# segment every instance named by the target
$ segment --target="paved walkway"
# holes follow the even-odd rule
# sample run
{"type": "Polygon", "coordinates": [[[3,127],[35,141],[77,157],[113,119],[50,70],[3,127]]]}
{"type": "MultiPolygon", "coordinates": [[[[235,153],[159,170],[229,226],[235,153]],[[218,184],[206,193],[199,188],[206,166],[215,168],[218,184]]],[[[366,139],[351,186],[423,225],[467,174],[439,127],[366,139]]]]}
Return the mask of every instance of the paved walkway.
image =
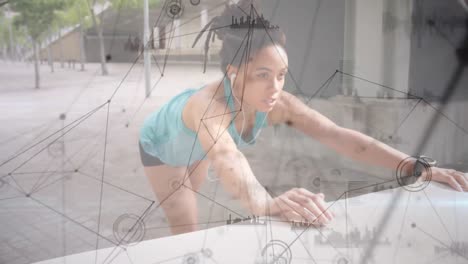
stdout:
{"type": "MultiPolygon", "coordinates": [[[[99,64],[88,64],[85,72],[56,65],[54,74],[46,65],[41,65],[41,89],[34,89],[34,66],[17,63],[0,62],[0,106],[2,110],[0,136],[0,226],[0,263],[27,263],[94,249],[113,245],[136,221],[137,217],[147,211],[141,238],[148,239],[170,235],[162,212],[154,207],[155,201],[140,164],[137,145],[139,126],[148,114],[174,95],[189,87],[197,87],[222,75],[215,66],[208,69],[206,74],[202,74],[202,66],[192,65],[173,65],[166,68],[164,74],[150,98],[145,99],[143,65],[109,64],[110,75],[101,77],[99,64]],[[104,185],[100,187],[104,167],[104,185]],[[111,98],[111,104],[105,104],[111,98]]],[[[288,132],[286,127],[266,128],[256,146],[245,151],[254,172],[262,183],[272,191],[278,193],[297,186],[305,187],[313,191],[324,191],[329,199],[334,199],[350,187],[347,180],[352,179],[355,172],[335,168],[311,158],[307,154],[312,148],[306,147],[312,143],[299,133],[288,132]],[[344,181],[341,175],[346,173],[349,177],[344,181]]],[[[248,213],[237,202],[232,200],[219,186],[211,171],[201,191],[205,196],[199,196],[200,223],[213,222],[202,227],[223,225],[230,212],[248,213]]],[[[161,77],[157,67],[153,66],[152,84],[161,77]]],[[[363,175],[354,177],[358,186],[363,175]]]]}

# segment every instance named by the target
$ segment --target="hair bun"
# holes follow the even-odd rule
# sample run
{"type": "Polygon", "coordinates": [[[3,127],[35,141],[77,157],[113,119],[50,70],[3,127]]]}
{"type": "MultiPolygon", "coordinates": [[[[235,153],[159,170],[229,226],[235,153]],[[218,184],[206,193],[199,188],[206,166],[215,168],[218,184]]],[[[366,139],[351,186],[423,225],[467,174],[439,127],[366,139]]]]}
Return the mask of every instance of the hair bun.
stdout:
{"type": "Polygon", "coordinates": [[[258,2],[255,0],[241,0],[234,4],[232,0],[227,0],[225,8],[223,12],[218,16],[214,19],[212,27],[216,29],[215,33],[220,40],[224,41],[227,34],[232,33],[232,31],[228,25],[230,25],[233,17],[239,19],[246,16],[252,12],[258,12],[258,2]]]}
{"type": "MultiPolygon", "coordinates": [[[[247,45],[244,42],[248,29],[238,30],[232,28],[233,19],[242,21],[247,16],[255,17],[260,15],[261,12],[257,9],[257,0],[241,0],[236,3],[229,3],[233,1],[225,1],[225,8],[221,14],[210,20],[196,37],[192,46],[194,47],[202,35],[207,32],[204,48],[205,53],[204,72],[206,71],[206,65],[210,43],[210,41],[214,41],[215,35],[223,42],[220,53],[222,68],[224,71],[227,63],[231,63],[229,58],[235,57],[234,55],[239,48],[243,45],[247,45]]],[[[274,42],[284,46],[285,42],[285,37],[283,32],[277,27],[272,30],[265,28],[262,30],[252,30],[251,41],[251,45],[256,46],[251,50],[254,51],[261,47],[265,46],[266,41],[271,39],[274,42]]]]}

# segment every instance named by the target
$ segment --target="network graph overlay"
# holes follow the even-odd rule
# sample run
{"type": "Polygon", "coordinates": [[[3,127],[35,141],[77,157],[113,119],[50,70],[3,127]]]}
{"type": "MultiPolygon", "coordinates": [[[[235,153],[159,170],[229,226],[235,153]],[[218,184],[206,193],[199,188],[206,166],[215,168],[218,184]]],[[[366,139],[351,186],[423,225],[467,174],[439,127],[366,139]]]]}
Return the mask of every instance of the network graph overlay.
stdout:
{"type": "MultiPolygon", "coordinates": [[[[94,263],[112,263],[117,256],[126,255],[129,263],[134,263],[128,249],[151,237],[151,232],[157,229],[169,230],[169,225],[155,226],[151,223],[165,221],[160,207],[165,200],[158,201],[140,194],[127,187],[116,184],[119,178],[129,175],[109,174],[109,162],[118,150],[119,139],[126,137],[126,130],[138,125],[135,120],[147,100],[128,99],[122,91],[125,83],[143,53],[139,53],[123,78],[109,94],[108,100],[98,103],[83,115],[76,117],[67,109],[53,124],[45,124],[37,128],[38,133],[31,143],[26,145],[0,164],[2,172],[0,187],[0,206],[13,211],[25,205],[39,208],[37,214],[28,212],[25,216],[41,219],[60,219],[47,233],[48,238],[57,241],[60,253],[51,252],[44,248],[42,259],[75,253],[74,248],[100,249],[107,247],[114,247],[106,257],[96,255],[94,263]],[[124,205],[118,210],[108,210],[109,205],[117,203],[124,205]]],[[[430,241],[431,247],[427,250],[430,257],[421,257],[421,264],[449,257],[462,263],[468,259],[467,241],[463,240],[464,235],[457,232],[457,227],[468,212],[455,192],[446,201],[434,200],[426,191],[431,182],[407,186],[406,177],[397,171],[393,179],[380,179],[375,176],[376,183],[356,188],[350,188],[338,195],[337,201],[329,203],[328,209],[339,212],[335,230],[317,228],[312,225],[293,224],[268,217],[253,223],[258,250],[252,260],[258,263],[342,263],[367,262],[380,263],[376,256],[388,254],[394,263],[415,257],[408,253],[414,248],[421,248],[422,242],[430,241]],[[394,202],[388,202],[388,208],[378,201],[379,194],[372,194],[375,199],[371,204],[349,196],[364,189],[373,190],[387,190],[394,202]],[[370,219],[391,221],[377,224],[370,219]],[[390,234],[385,230],[398,230],[390,234]],[[395,191],[393,187],[402,187],[395,191]]],[[[414,112],[423,104],[433,109],[433,114],[442,116],[449,123],[456,126],[466,134],[466,130],[451,120],[424,98],[401,92],[396,89],[375,83],[360,77],[336,70],[309,99],[297,84],[293,71],[288,72],[295,89],[295,94],[309,104],[312,99],[327,90],[339,77],[353,78],[401,94],[398,99],[410,101],[411,109],[391,134],[396,136],[414,112]]],[[[168,49],[164,61],[153,60],[159,73],[152,90],[157,91],[157,87],[165,76],[167,62],[171,54],[171,42],[176,39],[174,21],[181,16],[183,9],[200,2],[165,1],[155,26],[167,19],[171,24],[168,49]]],[[[186,263],[199,263],[203,261],[223,263],[222,255],[215,250],[213,239],[206,238],[210,234],[207,230],[196,251],[188,252],[163,261],[154,259],[156,264],[171,261],[186,263]]],[[[250,54],[250,38],[254,30],[265,30],[269,38],[266,20],[258,19],[256,23],[235,21],[224,26],[233,30],[240,28],[247,31],[237,54],[246,68],[250,54]]],[[[211,215],[204,224],[223,223],[232,224],[253,222],[250,216],[231,208],[216,200],[216,190],[212,195],[191,189],[197,195],[215,207],[223,208],[230,216],[224,219],[211,219],[211,215]],[[231,213],[235,220],[231,221],[231,213]]],[[[189,188],[184,184],[192,174],[187,169],[184,182],[169,182],[167,186],[175,192],[181,188],[189,188]]],[[[253,6],[248,10],[244,10],[246,17],[263,17],[253,6]]],[[[210,12],[215,12],[224,7],[224,3],[210,8],[210,12]]],[[[274,195],[279,195],[275,190],[281,186],[273,185],[268,190],[274,195]]],[[[228,235],[229,231],[217,233],[219,240],[228,235]]],[[[215,117],[206,115],[200,122],[200,127],[204,125],[204,120],[215,117]]],[[[226,130],[212,135],[213,142],[226,130]]],[[[204,28],[208,34],[218,28],[204,28]]],[[[223,116],[230,119],[233,113],[227,112],[223,116]]],[[[240,109],[234,112],[235,117],[242,113],[240,109]]],[[[316,181],[311,181],[311,185],[321,185],[316,181]]],[[[37,240],[36,247],[41,248],[41,242],[37,240]]],[[[304,167],[300,166],[290,168],[299,170],[304,167]]],[[[131,164],[135,169],[140,164],[131,164]]],[[[122,160],[122,167],[128,165],[122,160]]]]}

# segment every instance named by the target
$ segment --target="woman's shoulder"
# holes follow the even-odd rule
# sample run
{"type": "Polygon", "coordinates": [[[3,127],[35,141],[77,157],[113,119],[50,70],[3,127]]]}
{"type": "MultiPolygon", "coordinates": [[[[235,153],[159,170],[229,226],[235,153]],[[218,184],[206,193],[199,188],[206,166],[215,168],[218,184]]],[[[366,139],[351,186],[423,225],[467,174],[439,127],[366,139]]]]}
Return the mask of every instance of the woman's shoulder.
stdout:
{"type": "Polygon", "coordinates": [[[285,123],[289,120],[288,119],[290,112],[291,108],[289,102],[290,97],[293,96],[293,95],[285,91],[282,91],[280,96],[275,105],[269,113],[268,116],[269,124],[271,125],[275,125],[285,123]]]}
{"type": "Polygon", "coordinates": [[[212,82],[200,89],[189,98],[183,110],[183,120],[190,129],[197,130],[200,121],[203,121],[207,123],[213,123],[222,124],[228,126],[231,120],[231,113],[226,107],[226,103],[224,99],[224,94],[218,92],[223,90],[221,89],[217,89],[219,82],[212,82]]]}

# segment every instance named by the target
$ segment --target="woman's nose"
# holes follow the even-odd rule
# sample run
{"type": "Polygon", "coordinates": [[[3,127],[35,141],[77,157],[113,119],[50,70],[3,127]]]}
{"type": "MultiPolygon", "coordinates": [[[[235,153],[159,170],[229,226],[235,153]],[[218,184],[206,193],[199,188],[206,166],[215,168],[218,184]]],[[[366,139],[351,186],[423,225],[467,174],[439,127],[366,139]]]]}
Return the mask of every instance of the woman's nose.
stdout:
{"type": "Polygon", "coordinates": [[[282,81],[278,80],[275,78],[274,78],[270,86],[272,86],[270,87],[276,91],[279,91],[281,89],[282,81]]]}

